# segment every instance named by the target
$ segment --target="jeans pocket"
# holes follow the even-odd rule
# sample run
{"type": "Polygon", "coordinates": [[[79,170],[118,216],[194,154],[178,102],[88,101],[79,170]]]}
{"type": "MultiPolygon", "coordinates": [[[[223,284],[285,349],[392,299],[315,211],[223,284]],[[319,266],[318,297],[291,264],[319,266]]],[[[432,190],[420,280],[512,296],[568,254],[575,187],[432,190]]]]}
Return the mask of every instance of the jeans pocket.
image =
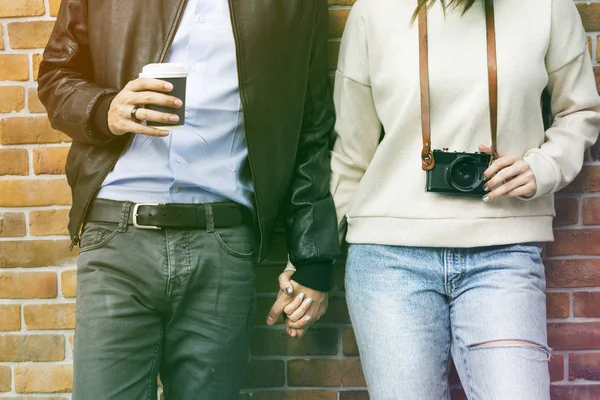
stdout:
{"type": "Polygon", "coordinates": [[[114,223],[96,222],[86,222],[83,228],[79,244],[80,249],[79,252],[83,252],[96,249],[103,247],[118,234],[118,224],[114,223]]]}
{"type": "Polygon", "coordinates": [[[255,247],[255,239],[251,228],[244,226],[237,226],[239,227],[216,228],[213,233],[218,243],[226,252],[235,257],[242,258],[253,258],[255,247]]]}

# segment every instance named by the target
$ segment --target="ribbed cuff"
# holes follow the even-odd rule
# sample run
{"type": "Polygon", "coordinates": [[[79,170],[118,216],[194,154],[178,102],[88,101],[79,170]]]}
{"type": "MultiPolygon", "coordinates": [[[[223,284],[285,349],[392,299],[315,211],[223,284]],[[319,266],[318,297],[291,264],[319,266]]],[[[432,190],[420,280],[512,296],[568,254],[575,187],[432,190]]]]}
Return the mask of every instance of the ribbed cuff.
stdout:
{"type": "Polygon", "coordinates": [[[92,112],[92,116],[95,130],[108,138],[115,138],[116,136],[112,134],[108,126],[108,114],[112,100],[116,97],[116,94],[111,94],[102,98],[97,104],[92,112]]]}
{"type": "Polygon", "coordinates": [[[309,261],[299,265],[295,265],[297,271],[293,274],[292,279],[302,285],[312,289],[324,292],[329,292],[331,289],[332,279],[333,261],[319,261],[309,261]]]}

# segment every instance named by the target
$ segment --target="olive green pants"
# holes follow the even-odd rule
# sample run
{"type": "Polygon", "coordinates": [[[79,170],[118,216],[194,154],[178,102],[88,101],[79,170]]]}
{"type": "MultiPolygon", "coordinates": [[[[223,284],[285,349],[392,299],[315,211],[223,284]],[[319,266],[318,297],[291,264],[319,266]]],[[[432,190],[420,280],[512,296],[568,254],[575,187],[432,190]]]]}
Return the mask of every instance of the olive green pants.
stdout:
{"type": "Polygon", "coordinates": [[[252,253],[255,244],[251,227],[214,228],[213,218],[208,218],[208,227],[203,230],[142,230],[126,224],[129,210],[124,207],[121,224],[89,222],[84,226],[77,272],[77,294],[73,400],[123,400],[156,399],[158,374],[162,380],[165,400],[222,399],[236,399],[244,379],[255,299],[252,253]]]}

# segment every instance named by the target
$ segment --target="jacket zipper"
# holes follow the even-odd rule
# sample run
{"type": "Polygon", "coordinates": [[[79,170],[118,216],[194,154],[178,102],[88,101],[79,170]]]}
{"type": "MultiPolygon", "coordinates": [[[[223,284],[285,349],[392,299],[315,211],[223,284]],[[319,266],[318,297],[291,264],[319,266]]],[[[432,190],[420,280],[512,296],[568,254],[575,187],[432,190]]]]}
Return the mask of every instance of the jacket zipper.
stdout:
{"type": "MultiPolygon", "coordinates": [[[[125,150],[133,138],[133,133],[126,144],[123,148],[113,159],[110,164],[109,168],[107,168],[100,182],[92,194],[88,199],[81,218],[79,222],[79,226],[77,232],[73,238],[69,247],[70,251],[80,242],[80,235],[83,227],[85,216],[92,201],[94,199],[98,192],[102,183],[116,164],[118,160],[125,150]]],[[[171,47],[173,41],[176,33],[176,29],[174,29],[171,35],[168,39],[167,45],[164,49],[159,59],[160,63],[164,62],[168,54],[167,49],[171,47]]],[[[180,6],[174,25],[175,28],[178,27],[183,15],[185,8],[184,6],[180,6]]],[[[183,5],[187,4],[187,0],[182,0],[183,5]]]]}
{"type": "MultiPolygon", "coordinates": [[[[245,94],[241,87],[243,79],[241,68],[239,52],[240,46],[240,39],[238,29],[236,22],[234,0],[229,0],[230,16],[234,37],[236,44],[236,56],[239,86],[238,91],[241,99],[242,115],[242,121],[244,128],[244,132],[247,134],[245,119],[245,111],[247,100],[245,94]]],[[[259,241],[257,261],[259,264],[262,260],[263,234],[263,228],[260,216],[260,210],[256,188],[257,188],[256,183],[255,174],[252,161],[250,147],[248,140],[246,138],[246,144],[248,148],[248,159],[254,190],[253,194],[256,208],[256,212],[259,235],[259,241]]]]}

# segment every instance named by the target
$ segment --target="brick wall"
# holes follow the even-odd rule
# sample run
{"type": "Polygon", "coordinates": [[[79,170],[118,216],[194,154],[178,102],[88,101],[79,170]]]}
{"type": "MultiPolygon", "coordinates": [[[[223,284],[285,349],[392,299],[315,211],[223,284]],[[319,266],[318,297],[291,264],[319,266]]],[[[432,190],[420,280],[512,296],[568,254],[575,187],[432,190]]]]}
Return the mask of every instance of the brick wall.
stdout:
{"type": "MultiPolygon", "coordinates": [[[[0,399],[68,399],[72,378],[71,370],[75,290],[74,253],[70,252],[66,229],[70,192],[63,174],[69,139],[51,128],[36,95],[36,80],[41,51],[49,35],[60,0],[0,0],[0,399]]],[[[600,398],[600,146],[591,150],[583,172],[576,182],[557,196],[556,242],[547,247],[549,341],[556,352],[551,362],[554,399],[590,400],[600,398]]],[[[265,400],[285,399],[308,400],[355,400],[367,398],[356,346],[343,295],[343,264],[336,267],[336,285],[327,316],[301,341],[287,340],[280,327],[268,328],[262,324],[277,289],[276,280],[285,260],[284,238],[280,236],[272,260],[257,269],[259,308],[252,348],[253,360],[248,376],[246,393],[242,398],[265,400]]],[[[577,1],[590,39],[590,49],[596,64],[600,59],[600,0],[588,2],[577,1]]],[[[331,69],[335,68],[339,41],[349,9],[354,0],[330,0],[331,69]]],[[[455,376],[455,399],[463,398],[455,376]]],[[[600,78],[600,66],[596,66],[596,76],[600,78]]]]}

